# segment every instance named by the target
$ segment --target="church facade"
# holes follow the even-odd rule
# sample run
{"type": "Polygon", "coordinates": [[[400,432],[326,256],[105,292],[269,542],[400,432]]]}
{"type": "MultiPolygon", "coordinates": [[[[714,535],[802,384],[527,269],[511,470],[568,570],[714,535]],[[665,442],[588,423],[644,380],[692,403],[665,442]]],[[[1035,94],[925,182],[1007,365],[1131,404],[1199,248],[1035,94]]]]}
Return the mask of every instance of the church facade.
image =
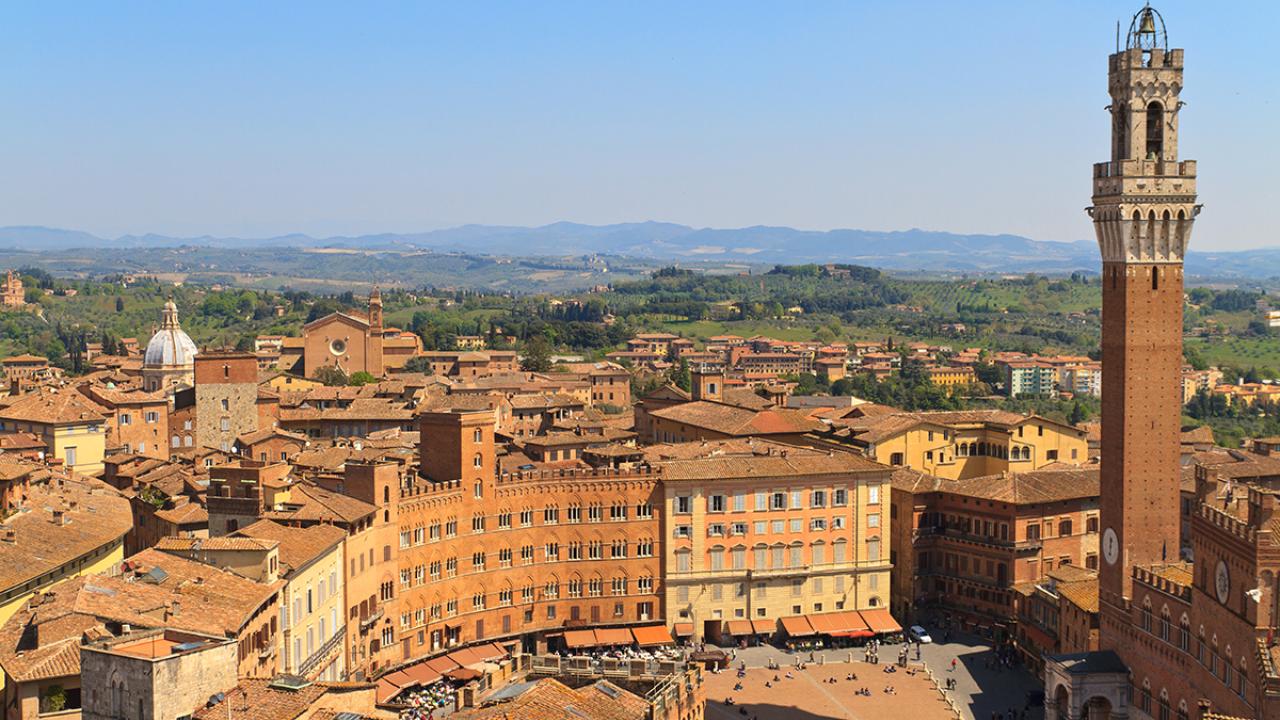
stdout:
{"type": "Polygon", "coordinates": [[[304,325],[302,332],[302,372],[307,377],[314,377],[318,370],[326,366],[337,367],[349,376],[358,372],[366,372],[379,378],[389,370],[403,367],[408,360],[422,352],[421,342],[415,334],[384,327],[381,292],[375,287],[370,294],[367,314],[349,311],[333,313],[304,325]]]}

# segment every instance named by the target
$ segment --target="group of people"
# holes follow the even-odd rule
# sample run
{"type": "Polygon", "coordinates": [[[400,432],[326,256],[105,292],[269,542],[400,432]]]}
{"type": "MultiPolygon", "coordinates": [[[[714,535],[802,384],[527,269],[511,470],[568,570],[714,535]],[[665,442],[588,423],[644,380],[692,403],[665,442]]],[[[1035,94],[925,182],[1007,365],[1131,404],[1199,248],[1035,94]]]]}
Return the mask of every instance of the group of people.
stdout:
{"type": "Polygon", "coordinates": [[[399,720],[434,720],[438,710],[452,709],[456,703],[456,689],[449,681],[440,680],[424,688],[420,688],[409,692],[404,698],[404,702],[408,707],[400,711],[399,720]]]}

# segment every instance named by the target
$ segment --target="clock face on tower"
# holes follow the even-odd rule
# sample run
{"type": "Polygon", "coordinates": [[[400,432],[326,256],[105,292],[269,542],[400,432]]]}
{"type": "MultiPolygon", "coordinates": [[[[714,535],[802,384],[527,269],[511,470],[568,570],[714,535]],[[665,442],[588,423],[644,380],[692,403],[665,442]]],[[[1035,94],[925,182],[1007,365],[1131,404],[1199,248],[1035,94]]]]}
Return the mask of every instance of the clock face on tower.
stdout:
{"type": "Polygon", "coordinates": [[[1102,540],[1102,547],[1104,559],[1109,565],[1113,565],[1117,562],[1119,555],[1119,547],[1117,535],[1112,527],[1105,530],[1102,540]]]}
{"type": "Polygon", "coordinates": [[[1229,572],[1225,562],[1220,560],[1217,565],[1215,576],[1215,589],[1218,600],[1225,605],[1228,600],[1230,589],[1230,583],[1229,572]]]}

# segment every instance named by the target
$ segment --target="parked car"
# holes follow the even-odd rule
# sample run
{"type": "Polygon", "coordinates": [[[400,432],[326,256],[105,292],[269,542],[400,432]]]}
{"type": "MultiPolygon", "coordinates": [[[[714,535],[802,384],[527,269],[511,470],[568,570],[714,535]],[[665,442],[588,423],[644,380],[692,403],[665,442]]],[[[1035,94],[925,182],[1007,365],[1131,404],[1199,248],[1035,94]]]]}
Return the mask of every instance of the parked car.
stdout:
{"type": "Polygon", "coordinates": [[[928,632],[922,626],[914,625],[909,628],[910,637],[919,643],[933,643],[932,639],[928,632]]]}

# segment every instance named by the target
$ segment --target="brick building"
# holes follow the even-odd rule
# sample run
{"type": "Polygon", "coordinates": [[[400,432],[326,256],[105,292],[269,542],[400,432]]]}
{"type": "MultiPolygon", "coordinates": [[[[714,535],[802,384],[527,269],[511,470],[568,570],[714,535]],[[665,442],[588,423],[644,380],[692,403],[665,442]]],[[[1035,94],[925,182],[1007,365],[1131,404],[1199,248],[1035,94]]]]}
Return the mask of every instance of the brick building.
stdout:
{"type": "Polygon", "coordinates": [[[625,626],[660,620],[661,539],[655,512],[658,473],[651,470],[566,470],[497,474],[491,412],[434,412],[421,415],[421,475],[403,490],[399,508],[400,521],[397,637],[406,660],[422,657],[447,647],[486,639],[523,637],[530,650],[557,639],[549,635],[578,624],[625,626]]]}
{"type": "Polygon", "coordinates": [[[894,609],[904,618],[922,608],[943,609],[967,624],[1008,632],[1015,617],[1015,585],[1039,581],[1056,568],[1068,565],[1098,568],[1099,476],[1097,469],[1068,469],[1013,473],[951,481],[912,470],[900,470],[893,475],[892,503],[895,522],[892,543],[894,609]]]}

